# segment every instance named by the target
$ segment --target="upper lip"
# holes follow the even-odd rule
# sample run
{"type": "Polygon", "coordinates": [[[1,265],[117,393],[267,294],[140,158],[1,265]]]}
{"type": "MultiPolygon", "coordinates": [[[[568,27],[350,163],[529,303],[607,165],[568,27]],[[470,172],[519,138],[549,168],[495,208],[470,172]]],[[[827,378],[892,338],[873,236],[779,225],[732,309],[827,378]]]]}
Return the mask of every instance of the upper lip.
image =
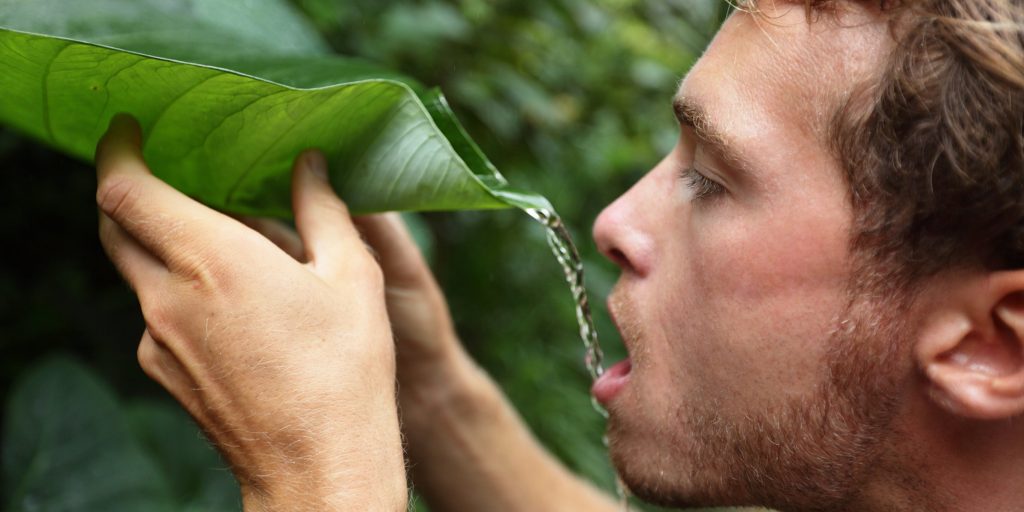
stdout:
{"type": "Polygon", "coordinates": [[[609,314],[611,320],[617,330],[628,353],[629,351],[629,341],[623,332],[616,313],[616,309],[615,291],[606,298],[606,308],[609,314]]]}

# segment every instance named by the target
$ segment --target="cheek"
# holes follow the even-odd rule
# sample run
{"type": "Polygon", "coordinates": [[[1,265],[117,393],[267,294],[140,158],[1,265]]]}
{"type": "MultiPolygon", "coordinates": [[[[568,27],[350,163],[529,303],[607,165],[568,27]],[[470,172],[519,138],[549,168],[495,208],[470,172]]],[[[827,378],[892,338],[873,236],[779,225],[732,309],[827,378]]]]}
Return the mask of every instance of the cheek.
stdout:
{"type": "Polygon", "coordinates": [[[790,394],[809,393],[819,381],[828,340],[836,317],[845,304],[845,287],[848,274],[845,218],[835,213],[801,211],[788,216],[778,213],[760,218],[747,212],[733,221],[722,215],[715,218],[714,229],[704,229],[698,221],[691,224],[693,230],[684,249],[689,257],[685,279],[692,285],[675,300],[684,305],[689,354],[681,355],[700,382],[695,384],[709,393],[761,402],[790,394]]]}
{"type": "Polygon", "coordinates": [[[831,288],[846,276],[847,252],[845,232],[838,218],[833,221],[805,216],[799,219],[773,217],[762,223],[722,226],[695,235],[696,242],[690,246],[693,253],[695,284],[708,292],[710,296],[740,303],[769,302],[782,296],[794,294],[798,295],[823,288],[831,288]]]}

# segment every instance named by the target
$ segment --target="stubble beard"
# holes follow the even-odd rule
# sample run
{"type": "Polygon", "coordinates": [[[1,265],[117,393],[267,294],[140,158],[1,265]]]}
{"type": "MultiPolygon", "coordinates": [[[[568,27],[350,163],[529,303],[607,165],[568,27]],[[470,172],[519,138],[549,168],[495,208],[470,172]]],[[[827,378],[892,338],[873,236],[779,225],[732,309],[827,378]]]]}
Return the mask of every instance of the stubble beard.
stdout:
{"type": "Polygon", "coordinates": [[[613,418],[608,425],[612,459],[632,493],[643,500],[666,506],[766,506],[786,511],[834,511],[846,509],[861,498],[858,491],[895,436],[890,428],[900,403],[901,390],[912,372],[905,365],[906,316],[910,299],[887,292],[872,293],[862,290],[854,294],[830,336],[826,368],[817,391],[768,410],[750,411],[740,420],[723,417],[721,404],[676,392],[685,401],[676,408],[673,422],[654,439],[639,440],[629,437],[628,426],[613,418]]]}

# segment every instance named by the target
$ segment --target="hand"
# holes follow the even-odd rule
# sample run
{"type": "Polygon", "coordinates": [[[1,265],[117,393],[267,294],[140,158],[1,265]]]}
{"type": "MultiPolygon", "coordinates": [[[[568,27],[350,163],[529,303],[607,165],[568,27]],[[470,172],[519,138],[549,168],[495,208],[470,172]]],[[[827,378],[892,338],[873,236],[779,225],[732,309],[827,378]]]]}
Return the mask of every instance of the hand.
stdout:
{"type": "Polygon", "coordinates": [[[241,485],[246,510],[405,509],[406,487],[395,400],[395,358],[384,298],[382,272],[361,240],[343,204],[329,187],[322,155],[307,152],[296,161],[293,182],[293,201],[302,260],[297,261],[254,230],[181,194],[151,174],[141,156],[139,127],[130,117],[117,116],[96,151],[101,238],[108,255],[138,295],[147,327],[137,350],[144,371],[164,387],[188,410],[228,461],[241,485]]]}
{"type": "MultiPolygon", "coordinates": [[[[444,369],[464,355],[453,326],[446,300],[432,273],[400,216],[396,212],[354,218],[355,223],[367,244],[374,250],[384,274],[386,305],[396,343],[399,379],[401,392],[423,390],[423,381],[442,377],[444,369]]],[[[261,233],[294,258],[301,260],[306,257],[298,234],[283,223],[271,219],[243,218],[243,222],[261,233]]]]}
{"type": "MultiPolygon", "coordinates": [[[[539,445],[497,387],[472,361],[458,342],[443,294],[398,214],[387,214],[356,218],[355,223],[378,256],[384,275],[388,311],[396,341],[401,415],[411,472],[418,493],[434,510],[572,510],[615,511],[620,506],[590,485],[574,476],[539,445]]],[[[302,243],[293,231],[277,221],[248,218],[247,222],[297,258],[304,258],[302,243]]]]}
{"type": "Polygon", "coordinates": [[[398,215],[390,214],[355,219],[366,242],[375,249],[385,276],[387,305],[397,345],[402,423],[412,475],[418,492],[434,510],[567,510],[614,511],[621,507],[591,486],[574,476],[539,444],[494,383],[467,355],[458,341],[443,294],[398,215]]]}
{"type": "Polygon", "coordinates": [[[398,213],[356,217],[355,222],[367,244],[373,248],[384,274],[387,309],[396,341],[400,383],[408,373],[432,373],[438,364],[445,364],[462,352],[445,297],[407,228],[398,213]]]}

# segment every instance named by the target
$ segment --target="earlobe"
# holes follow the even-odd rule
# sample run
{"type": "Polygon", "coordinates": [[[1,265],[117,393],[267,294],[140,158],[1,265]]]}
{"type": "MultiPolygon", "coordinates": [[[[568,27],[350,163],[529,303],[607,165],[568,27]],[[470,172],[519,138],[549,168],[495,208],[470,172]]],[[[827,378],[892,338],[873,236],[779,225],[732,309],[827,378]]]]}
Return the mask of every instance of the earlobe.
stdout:
{"type": "Polygon", "coordinates": [[[924,318],[916,345],[915,355],[928,383],[928,394],[937,405],[956,415],[976,419],[1000,419],[1013,417],[1024,413],[1024,299],[1024,271],[989,273],[967,277],[951,290],[947,288],[944,300],[924,318]]]}

